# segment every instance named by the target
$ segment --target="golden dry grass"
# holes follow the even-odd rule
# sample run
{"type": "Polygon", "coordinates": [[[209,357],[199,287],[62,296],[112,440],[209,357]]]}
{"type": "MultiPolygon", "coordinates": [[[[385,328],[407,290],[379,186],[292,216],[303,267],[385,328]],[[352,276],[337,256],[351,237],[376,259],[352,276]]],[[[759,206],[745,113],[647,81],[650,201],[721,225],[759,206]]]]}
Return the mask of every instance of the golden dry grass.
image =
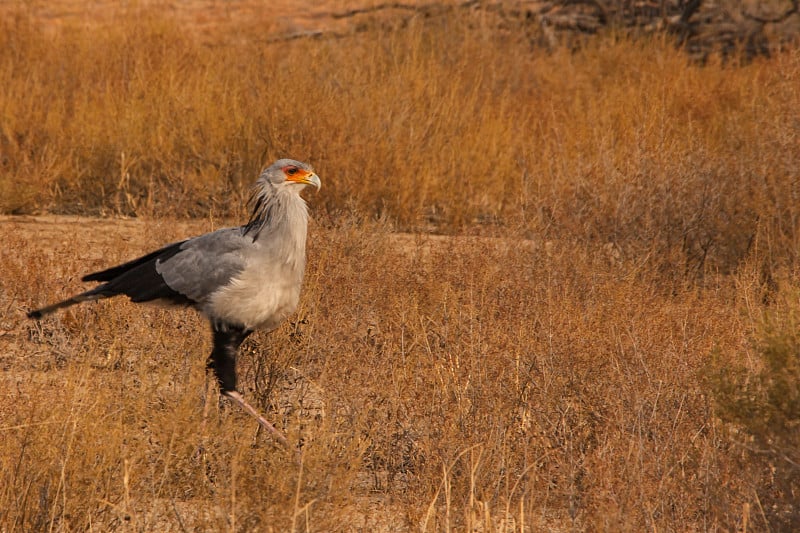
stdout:
{"type": "Polygon", "coordinates": [[[141,222],[11,218],[1,222],[0,339],[0,530],[459,531],[620,531],[763,530],[797,525],[792,459],[749,453],[747,427],[721,419],[719,369],[731,365],[754,377],[765,367],[759,346],[767,315],[797,315],[800,128],[799,57],[796,50],[750,64],[693,66],[666,41],[632,41],[608,35],[577,51],[532,49],[524,27],[498,29],[495,19],[467,15],[377,27],[345,38],[270,44],[249,25],[212,45],[145,10],[123,24],[44,32],[27,14],[4,15],[0,37],[0,207],[3,211],[138,215],[141,222]],[[282,420],[294,440],[304,438],[304,464],[299,469],[244,416],[205,392],[206,325],[192,314],[111,301],[76,308],[35,325],[23,311],[79,289],[79,275],[240,216],[248,185],[265,162],[284,155],[312,161],[325,185],[311,200],[313,214],[306,287],[297,321],[247,343],[240,367],[246,394],[282,420]],[[325,411],[305,419],[280,408],[287,375],[302,376],[325,411]],[[397,233],[398,229],[449,233],[448,238],[397,233]]]}
{"type": "Polygon", "coordinates": [[[346,38],[268,43],[269,24],[262,34],[245,29],[213,47],[176,25],[143,12],[123,24],[51,34],[23,16],[4,18],[0,72],[7,82],[1,92],[3,166],[0,208],[7,212],[41,211],[191,216],[239,214],[243,191],[263,163],[285,153],[313,161],[330,178],[315,210],[334,220],[348,212],[389,218],[404,228],[460,231],[501,225],[542,237],[610,242],[661,267],[693,270],[734,268],[758,237],[782,260],[796,261],[798,203],[781,201],[797,196],[798,56],[795,50],[744,66],[694,66],[667,42],[606,38],[578,52],[532,49],[525,27],[498,30],[490,17],[455,16],[412,22],[404,28],[381,26],[346,38]]]}
{"type": "MultiPolygon", "coordinates": [[[[304,430],[307,444],[299,504],[306,506],[312,530],[349,530],[359,525],[348,507],[370,514],[369,497],[392,509],[376,511],[398,527],[436,531],[489,520],[493,530],[501,520],[534,529],[712,529],[717,524],[734,524],[750,494],[727,487],[738,479],[731,443],[721,437],[699,377],[703,362],[713,349],[740,351],[749,329],[736,303],[727,301],[733,290],[691,291],[672,298],[630,275],[635,265],[620,265],[600,249],[594,255],[565,246],[462,238],[447,240],[395,236],[376,227],[315,231],[300,336],[290,326],[256,340],[254,348],[273,368],[260,376],[296,366],[319,386],[327,409],[323,421],[304,430]]],[[[76,261],[74,245],[95,231],[89,223],[59,223],[64,241],[45,239],[27,252],[3,257],[9,271],[3,291],[18,349],[5,363],[8,395],[3,407],[5,528],[130,528],[147,531],[189,522],[203,529],[262,529],[288,530],[294,517],[298,470],[241,413],[227,409],[202,424],[204,359],[210,348],[203,323],[192,315],[112,302],[78,308],[39,325],[27,322],[20,312],[33,295],[61,296],[71,274],[142,250],[117,237],[153,242],[140,234],[180,236],[166,224],[158,222],[101,226],[106,237],[95,244],[105,258],[76,261]]],[[[248,394],[257,395],[257,364],[251,352],[241,363],[248,394]]],[[[3,225],[12,250],[25,249],[24,227],[3,225]]],[[[268,392],[259,398],[267,405],[277,398],[268,392]]]]}

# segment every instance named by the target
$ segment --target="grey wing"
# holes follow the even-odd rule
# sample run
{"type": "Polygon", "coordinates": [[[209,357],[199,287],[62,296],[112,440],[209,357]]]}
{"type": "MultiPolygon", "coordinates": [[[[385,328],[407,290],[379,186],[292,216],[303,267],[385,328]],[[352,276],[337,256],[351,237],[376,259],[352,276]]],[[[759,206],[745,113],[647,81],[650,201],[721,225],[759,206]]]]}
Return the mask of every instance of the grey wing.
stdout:
{"type": "Polygon", "coordinates": [[[155,267],[156,271],[170,288],[196,302],[203,302],[217,290],[226,285],[244,269],[246,252],[253,244],[252,238],[243,235],[241,228],[226,228],[180,243],[180,251],[165,259],[156,261],[155,267]]]}
{"type": "Polygon", "coordinates": [[[82,302],[126,295],[134,302],[164,301],[179,305],[201,305],[217,290],[226,285],[244,269],[248,250],[254,246],[252,239],[243,235],[242,228],[228,228],[184,241],[174,243],[126,263],[84,276],[81,280],[103,282],[99,286],[57,303],[28,312],[29,317],[38,319],[57,310],[82,302]]]}

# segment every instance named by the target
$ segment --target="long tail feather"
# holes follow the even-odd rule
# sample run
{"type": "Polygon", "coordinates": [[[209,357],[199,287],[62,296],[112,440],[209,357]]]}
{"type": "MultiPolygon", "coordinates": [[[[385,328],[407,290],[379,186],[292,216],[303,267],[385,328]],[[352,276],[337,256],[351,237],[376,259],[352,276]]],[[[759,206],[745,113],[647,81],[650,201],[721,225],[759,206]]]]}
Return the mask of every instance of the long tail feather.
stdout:
{"type": "Polygon", "coordinates": [[[95,300],[108,297],[94,289],[77,295],[65,300],[27,313],[28,318],[37,319],[37,320],[60,309],[68,307],[82,302],[95,300]]]}

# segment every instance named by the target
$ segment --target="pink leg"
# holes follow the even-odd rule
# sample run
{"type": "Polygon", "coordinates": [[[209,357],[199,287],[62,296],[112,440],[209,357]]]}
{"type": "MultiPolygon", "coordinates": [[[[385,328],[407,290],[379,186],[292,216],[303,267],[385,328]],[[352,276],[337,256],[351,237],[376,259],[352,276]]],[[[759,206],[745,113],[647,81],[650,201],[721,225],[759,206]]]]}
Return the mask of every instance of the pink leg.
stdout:
{"type": "Polygon", "coordinates": [[[268,421],[253,407],[245,400],[239,392],[235,391],[226,391],[222,393],[232,400],[248,413],[256,419],[263,428],[268,431],[271,436],[287,450],[291,450],[292,449],[286,437],[268,421]]]}

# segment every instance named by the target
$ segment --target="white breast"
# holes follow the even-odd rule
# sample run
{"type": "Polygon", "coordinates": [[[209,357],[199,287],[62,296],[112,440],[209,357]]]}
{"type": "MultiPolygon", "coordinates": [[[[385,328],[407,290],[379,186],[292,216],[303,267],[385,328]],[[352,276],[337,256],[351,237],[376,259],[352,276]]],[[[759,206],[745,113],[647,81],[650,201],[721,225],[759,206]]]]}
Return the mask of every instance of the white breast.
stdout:
{"type": "Polygon", "coordinates": [[[225,287],[213,294],[208,305],[211,315],[217,319],[233,324],[241,325],[248,329],[274,329],[296,310],[299,300],[302,276],[298,279],[295,275],[285,276],[286,272],[278,273],[275,268],[261,269],[254,266],[243,271],[241,275],[225,287]]]}

